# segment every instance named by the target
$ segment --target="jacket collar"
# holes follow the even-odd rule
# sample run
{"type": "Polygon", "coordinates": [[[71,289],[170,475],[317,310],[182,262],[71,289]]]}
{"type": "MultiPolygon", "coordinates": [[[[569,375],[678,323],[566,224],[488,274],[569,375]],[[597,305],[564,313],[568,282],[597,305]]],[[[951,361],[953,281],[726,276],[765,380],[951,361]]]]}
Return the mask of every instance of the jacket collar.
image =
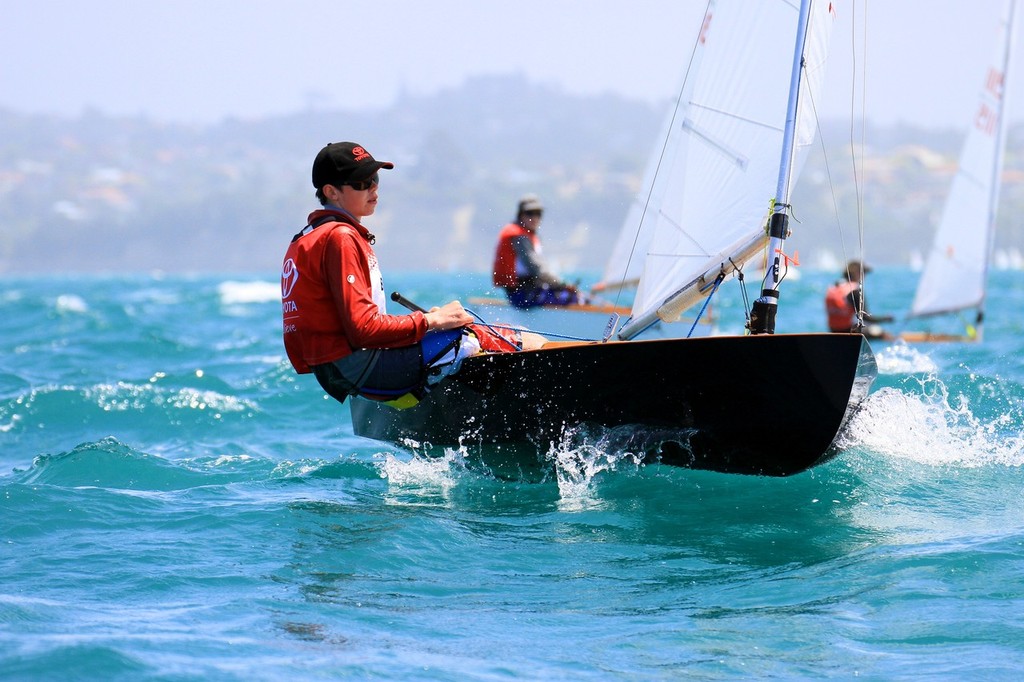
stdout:
{"type": "Polygon", "coordinates": [[[350,225],[366,239],[372,243],[374,240],[374,235],[348,212],[336,207],[326,207],[323,209],[317,210],[311,213],[308,218],[308,225],[314,227],[330,222],[342,222],[350,225]]]}

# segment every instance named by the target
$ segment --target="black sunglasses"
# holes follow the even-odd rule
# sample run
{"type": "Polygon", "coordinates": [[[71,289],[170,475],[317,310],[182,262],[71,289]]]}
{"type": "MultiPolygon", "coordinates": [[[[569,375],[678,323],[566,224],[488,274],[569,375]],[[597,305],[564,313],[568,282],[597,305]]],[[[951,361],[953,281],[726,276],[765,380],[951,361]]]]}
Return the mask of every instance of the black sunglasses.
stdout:
{"type": "Polygon", "coordinates": [[[349,182],[344,184],[358,191],[362,191],[369,190],[370,188],[379,184],[379,174],[376,173],[366,180],[349,182]]]}

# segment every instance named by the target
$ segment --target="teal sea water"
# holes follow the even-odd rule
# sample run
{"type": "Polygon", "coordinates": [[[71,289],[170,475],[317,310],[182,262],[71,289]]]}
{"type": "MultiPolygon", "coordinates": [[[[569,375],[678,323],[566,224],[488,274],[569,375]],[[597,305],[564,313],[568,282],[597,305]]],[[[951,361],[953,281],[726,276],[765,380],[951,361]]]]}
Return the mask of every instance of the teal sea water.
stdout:
{"type": "MultiPolygon", "coordinates": [[[[353,437],[348,409],[324,397],[312,378],[294,376],[283,355],[276,277],[180,277],[6,278],[0,291],[0,639],[0,680],[469,680],[880,679],[1017,679],[1024,664],[1024,408],[1024,272],[994,272],[985,342],[977,345],[875,345],[881,374],[865,406],[842,438],[842,454],[824,466],[784,480],[637,465],[628,452],[604,451],[599,444],[553,445],[542,476],[516,480],[493,475],[462,451],[426,461],[388,445],[353,437]]],[[[819,330],[823,325],[822,295],[833,275],[808,271],[784,288],[779,331],[819,330]]],[[[481,275],[400,275],[387,284],[425,305],[487,292],[481,275]]],[[[869,296],[876,311],[898,313],[908,307],[916,277],[910,270],[882,269],[871,274],[869,296]]],[[[727,281],[714,308],[726,332],[742,325],[739,291],[727,281]]],[[[785,406],[766,406],[765,414],[736,415],[741,429],[785,406]]]]}

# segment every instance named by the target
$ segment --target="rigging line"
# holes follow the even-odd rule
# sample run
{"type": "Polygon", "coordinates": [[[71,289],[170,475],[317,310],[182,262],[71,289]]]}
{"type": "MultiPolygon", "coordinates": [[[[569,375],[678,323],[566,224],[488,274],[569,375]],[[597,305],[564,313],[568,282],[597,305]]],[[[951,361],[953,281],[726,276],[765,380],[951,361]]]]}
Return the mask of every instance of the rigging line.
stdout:
{"type": "MultiPolygon", "coordinates": [[[[855,203],[858,214],[862,213],[862,198],[856,153],[856,122],[855,111],[857,102],[856,87],[857,59],[856,30],[856,14],[855,7],[851,7],[850,14],[852,18],[850,33],[851,76],[849,122],[849,149],[855,196],[855,203]]],[[[830,172],[826,163],[826,170],[833,201],[833,209],[837,224],[843,264],[848,263],[850,259],[850,252],[847,246],[845,232],[842,227],[835,191],[830,172]]],[[[824,139],[821,145],[824,149],[824,139]]]]}
{"type": "Polygon", "coordinates": [[[478,320],[480,324],[488,329],[493,334],[511,345],[513,345],[504,337],[495,330],[501,329],[510,331],[535,333],[547,337],[554,337],[564,339],[580,341],[595,341],[598,340],[586,337],[580,337],[552,332],[508,325],[492,323],[488,323],[476,312],[468,308],[464,308],[465,311],[478,320]]]}
{"type": "MultiPolygon", "coordinates": [[[[845,262],[847,254],[845,243],[845,239],[835,183],[831,171],[831,167],[828,154],[823,135],[819,135],[818,139],[823,159],[827,181],[833,205],[833,213],[840,238],[841,246],[845,262]]],[[[817,121],[817,113],[814,101],[812,96],[811,101],[812,109],[817,121]]],[[[853,173],[856,177],[856,168],[853,173]]]]}
{"type": "MultiPolygon", "coordinates": [[[[796,218],[794,208],[792,204],[779,202],[776,198],[772,198],[769,203],[769,208],[768,213],[765,219],[764,230],[766,235],[766,239],[761,254],[763,269],[763,274],[761,282],[761,289],[766,288],[769,276],[772,272],[772,268],[770,267],[771,255],[769,251],[771,241],[767,238],[770,222],[772,217],[775,213],[777,207],[781,207],[795,222],[800,223],[800,221],[796,218]]],[[[783,257],[786,267],[778,282],[780,285],[788,273],[788,259],[781,250],[777,250],[783,257]]],[[[736,265],[730,257],[730,262],[736,265]]],[[[816,111],[815,113],[815,119],[817,119],[816,111]]],[[[812,109],[813,107],[813,97],[812,99],[812,109]]],[[[788,238],[789,230],[786,236],[788,238]]]]}
{"type": "MultiPolygon", "coordinates": [[[[859,149],[860,155],[860,168],[864,169],[864,151],[866,135],[866,88],[867,66],[867,43],[866,39],[867,27],[867,0],[862,3],[863,11],[862,51],[864,56],[861,74],[861,91],[862,95],[861,104],[861,136],[859,149]]],[[[865,254],[864,235],[864,192],[859,180],[855,166],[855,189],[858,200],[857,209],[859,252],[863,258],[865,254]]],[[[861,318],[866,308],[865,278],[865,268],[861,267],[860,285],[862,293],[860,298],[861,318]]]]}
{"type": "Polygon", "coordinates": [[[730,255],[729,261],[736,273],[736,278],[739,282],[739,294],[743,300],[743,321],[745,324],[742,329],[750,330],[751,326],[751,301],[746,295],[746,280],[743,275],[743,263],[737,264],[730,255]]]}
{"type": "MultiPolygon", "coordinates": [[[[850,49],[852,68],[850,95],[850,117],[849,140],[850,157],[855,196],[858,253],[864,254],[864,199],[863,182],[860,174],[864,164],[866,129],[866,66],[867,0],[859,4],[863,10],[862,23],[862,40],[861,53],[865,55],[860,71],[861,79],[861,120],[860,141],[858,144],[856,124],[857,90],[856,84],[858,60],[857,61],[856,8],[857,0],[853,0],[854,6],[851,10],[850,49]],[[858,149],[860,156],[858,161],[858,149]]],[[[838,229],[843,263],[848,263],[850,259],[850,251],[847,245],[837,200],[835,187],[825,152],[824,138],[821,141],[833,204],[833,209],[838,229]]],[[[863,291],[863,271],[860,282],[863,291]]],[[[863,302],[859,312],[863,312],[863,302]]]]}
{"type": "MultiPolygon", "coordinates": [[[[641,214],[622,276],[624,282],[635,253],[641,227],[647,214],[656,181],[660,173],[661,166],[667,149],[669,139],[676,123],[676,119],[690,77],[690,73],[698,47],[702,42],[713,0],[707,0],[704,15],[704,20],[694,42],[681,85],[677,94],[676,101],[662,145],[657,164],[654,170],[650,187],[648,187],[641,214]]],[[[620,287],[615,298],[615,305],[619,304],[622,294],[622,288],[620,287]]]]}
{"type": "Polygon", "coordinates": [[[706,297],[704,303],[696,316],[696,318],[688,333],[686,338],[691,338],[693,333],[703,316],[714,295],[718,289],[725,277],[725,270],[723,268],[715,279],[712,290],[706,297]]]}
{"type": "MultiPolygon", "coordinates": [[[[764,270],[761,282],[761,289],[766,288],[770,270],[768,263],[769,259],[769,254],[770,238],[767,238],[761,251],[761,257],[764,270]]],[[[766,237],[769,232],[769,226],[771,217],[775,212],[775,207],[780,206],[787,210],[792,208],[790,204],[786,204],[778,203],[776,198],[770,199],[768,213],[765,219],[764,230],[766,237]]],[[[735,264],[730,257],[730,261],[735,267],[735,264]]]]}

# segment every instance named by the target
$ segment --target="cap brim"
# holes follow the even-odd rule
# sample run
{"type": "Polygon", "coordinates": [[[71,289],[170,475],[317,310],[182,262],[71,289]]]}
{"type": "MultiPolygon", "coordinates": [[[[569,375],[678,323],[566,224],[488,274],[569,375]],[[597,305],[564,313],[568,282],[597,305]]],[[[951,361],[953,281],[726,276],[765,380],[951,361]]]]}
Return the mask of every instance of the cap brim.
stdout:
{"type": "Polygon", "coordinates": [[[369,178],[381,169],[394,169],[394,164],[390,162],[381,162],[375,161],[372,163],[366,164],[357,170],[360,172],[351,174],[350,179],[354,181],[361,181],[369,178]]]}

